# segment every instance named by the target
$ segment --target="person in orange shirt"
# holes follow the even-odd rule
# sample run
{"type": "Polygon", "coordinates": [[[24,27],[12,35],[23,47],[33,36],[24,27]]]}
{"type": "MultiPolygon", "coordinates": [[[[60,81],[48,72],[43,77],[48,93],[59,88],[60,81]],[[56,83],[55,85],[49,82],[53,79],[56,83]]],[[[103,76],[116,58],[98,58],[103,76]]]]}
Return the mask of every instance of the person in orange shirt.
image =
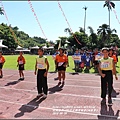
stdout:
{"type": "Polygon", "coordinates": [[[114,51],[111,47],[109,50],[109,57],[113,58],[113,60],[116,66],[117,62],[117,58],[115,54],[114,56],[114,51]]]}
{"type": "Polygon", "coordinates": [[[17,66],[19,71],[20,79],[18,80],[24,80],[24,76],[23,69],[24,71],[25,58],[23,57],[23,53],[24,52],[20,51],[20,55],[17,60],[18,64],[17,66]]]}
{"type": "Polygon", "coordinates": [[[5,58],[2,56],[2,52],[0,50],[0,78],[4,77],[3,76],[3,74],[2,69],[5,62],[5,58]]]}
{"type": "Polygon", "coordinates": [[[56,55],[55,62],[56,60],[56,64],[58,71],[58,79],[59,81],[58,86],[61,85],[61,79],[63,79],[62,83],[62,87],[64,85],[65,77],[66,65],[67,67],[68,62],[68,58],[64,53],[64,49],[62,48],[59,49],[60,54],[56,55]]]}

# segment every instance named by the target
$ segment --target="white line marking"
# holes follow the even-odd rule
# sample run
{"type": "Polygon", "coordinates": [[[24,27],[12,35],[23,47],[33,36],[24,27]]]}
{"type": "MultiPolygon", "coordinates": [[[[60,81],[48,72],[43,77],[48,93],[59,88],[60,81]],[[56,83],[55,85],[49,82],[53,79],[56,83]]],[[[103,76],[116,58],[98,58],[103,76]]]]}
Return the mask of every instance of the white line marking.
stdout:
{"type": "MultiPolygon", "coordinates": [[[[13,104],[21,105],[22,107],[22,105],[30,107],[33,107],[34,109],[38,108],[39,109],[45,109],[54,111],[55,110],[59,110],[57,109],[46,107],[36,106],[34,105],[24,104],[16,102],[7,101],[3,100],[0,100],[0,102],[3,102],[13,104]]],[[[96,114],[92,113],[82,112],[71,111],[62,109],[63,112],[73,113],[77,114],[81,114],[93,116],[100,116],[104,117],[117,118],[119,119],[120,117],[107,115],[96,114]]]]}
{"type": "MultiPolygon", "coordinates": [[[[71,79],[66,78],[66,81],[77,81],[82,82],[80,81],[91,82],[96,82],[101,83],[101,80],[97,78],[96,80],[90,80],[92,79],[86,80],[85,80],[81,78],[73,79],[75,78],[71,79]]],[[[48,75],[48,80],[53,80],[55,78],[49,78],[49,77],[48,75]]],[[[120,84],[120,82],[112,81],[116,84],[116,83],[119,84],[120,84]]]]}
{"type": "MultiPolygon", "coordinates": [[[[83,86],[75,85],[68,85],[68,84],[64,86],[68,87],[72,87],[83,88],[87,88],[94,89],[92,88],[96,89],[100,89],[102,87],[89,86],[85,86],[81,85],[83,86]]],[[[35,85],[35,82],[25,81],[21,81],[21,82],[34,83],[35,85]]],[[[14,80],[5,80],[3,81],[8,81],[12,82],[13,81],[14,83],[14,80]]],[[[57,85],[52,83],[51,83],[47,83],[51,85],[57,85]]],[[[120,88],[113,88],[119,90],[120,90],[120,88]]],[[[15,81],[16,81],[16,80],[15,79],[15,81]]]]}
{"type": "MultiPolygon", "coordinates": [[[[102,99],[100,97],[94,96],[80,95],[75,94],[63,93],[53,93],[55,94],[67,96],[81,97],[91,98],[102,99]]],[[[2,89],[14,90],[19,91],[32,92],[36,93],[35,92],[37,93],[37,90],[32,90],[22,89],[10,88],[4,87],[0,87],[2,89]]],[[[120,98],[111,98],[115,100],[120,100],[120,98]]],[[[49,94],[50,94],[50,93],[49,92],[49,94]]]]}
{"type": "MultiPolygon", "coordinates": [[[[65,84],[66,87],[71,87],[84,88],[89,88],[94,89],[92,88],[96,89],[100,89],[102,87],[89,86],[85,86],[81,85],[83,86],[77,85],[70,85],[66,84],[68,85],[65,84]]],[[[21,81],[21,82],[34,83],[36,82],[25,81],[21,81]]],[[[14,80],[5,80],[3,81],[8,81],[12,82],[13,81],[14,83],[14,80]]],[[[48,84],[52,85],[56,85],[57,84],[49,83],[48,81],[48,84]]],[[[116,89],[120,89],[120,88],[113,88],[116,89]]],[[[15,81],[16,81],[16,80],[15,79],[15,81]]]]}
{"type": "MultiPolygon", "coordinates": [[[[85,82],[97,82],[100,83],[101,81],[100,81],[100,77],[98,76],[99,78],[96,78],[97,79],[91,80],[91,79],[88,80],[84,80],[84,77],[82,78],[80,76],[79,78],[75,78],[75,79],[74,78],[73,79],[66,78],[66,81],[78,81],[81,82],[81,81],[85,81],[85,82]],[[81,79],[82,79],[82,80],[81,79]]],[[[33,75],[25,75],[25,78],[27,78],[27,77],[33,77],[36,78],[36,76],[34,74],[33,75]]],[[[48,75],[48,80],[54,80],[54,78],[49,78],[55,75],[53,74],[52,75],[48,75]]],[[[19,75],[13,74],[12,75],[5,75],[4,77],[10,76],[11,78],[12,76],[18,76],[19,77],[19,75]]],[[[114,82],[114,84],[120,84],[120,82],[117,81],[113,81],[114,82]]],[[[88,77],[86,79],[91,77],[88,77]]]]}

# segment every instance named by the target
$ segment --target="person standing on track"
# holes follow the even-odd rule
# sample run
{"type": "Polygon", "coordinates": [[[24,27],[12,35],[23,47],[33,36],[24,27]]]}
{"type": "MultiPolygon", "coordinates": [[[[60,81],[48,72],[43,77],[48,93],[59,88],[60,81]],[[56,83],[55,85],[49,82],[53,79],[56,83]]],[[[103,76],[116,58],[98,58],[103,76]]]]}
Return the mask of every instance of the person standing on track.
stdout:
{"type": "Polygon", "coordinates": [[[3,74],[2,69],[5,62],[5,59],[2,54],[2,51],[0,51],[0,78],[4,77],[3,76],[3,74]]]}
{"type": "Polygon", "coordinates": [[[116,66],[117,62],[117,58],[115,54],[114,56],[114,51],[111,47],[109,50],[109,57],[113,58],[113,60],[116,66]]]}
{"type": "Polygon", "coordinates": [[[103,56],[104,57],[100,59],[99,62],[98,70],[100,75],[101,75],[101,96],[102,100],[101,103],[104,104],[106,103],[106,100],[107,86],[108,83],[108,104],[112,104],[111,94],[112,92],[113,86],[112,88],[113,80],[113,72],[117,81],[118,79],[116,74],[116,70],[115,65],[112,57],[111,59],[108,55],[109,53],[109,49],[107,48],[103,48],[102,50],[103,56]]]}
{"type": "Polygon", "coordinates": [[[60,52],[56,57],[55,62],[56,60],[56,64],[58,71],[58,77],[59,83],[58,81],[58,86],[61,85],[61,81],[63,78],[62,85],[64,85],[65,81],[65,75],[66,67],[68,63],[68,58],[64,53],[64,49],[63,48],[59,48],[59,52],[60,52]]]}
{"type": "Polygon", "coordinates": [[[18,63],[17,66],[19,70],[20,79],[18,80],[24,80],[24,76],[23,69],[24,71],[25,58],[23,57],[23,53],[24,52],[20,51],[20,55],[17,60],[18,63]]]}
{"type": "Polygon", "coordinates": [[[89,72],[90,66],[91,57],[89,51],[88,53],[87,51],[85,60],[86,70],[88,70],[89,72]]]}
{"type": "Polygon", "coordinates": [[[44,52],[42,48],[39,48],[38,51],[38,55],[39,55],[36,59],[35,70],[34,74],[36,75],[36,71],[37,73],[37,89],[38,93],[37,98],[43,97],[44,99],[47,98],[48,87],[47,82],[47,76],[49,68],[49,63],[46,56],[43,55],[44,52]]]}
{"type": "Polygon", "coordinates": [[[81,61],[81,57],[78,49],[77,48],[73,56],[75,69],[75,72],[77,72],[79,68],[81,61]],[[78,58],[76,61],[75,57],[80,57],[79,61],[78,58]]]}
{"type": "Polygon", "coordinates": [[[55,65],[55,72],[57,72],[57,69],[55,61],[56,55],[60,53],[59,52],[58,49],[57,49],[53,56],[54,61],[55,65]]]}

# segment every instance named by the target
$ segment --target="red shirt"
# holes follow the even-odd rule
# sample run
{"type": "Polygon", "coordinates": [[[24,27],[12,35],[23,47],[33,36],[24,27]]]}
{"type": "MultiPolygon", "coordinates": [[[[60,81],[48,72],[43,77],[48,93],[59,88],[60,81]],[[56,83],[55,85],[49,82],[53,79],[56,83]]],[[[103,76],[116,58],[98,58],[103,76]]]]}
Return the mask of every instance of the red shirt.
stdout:
{"type": "Polygon", "coordinates": [[[25,58],[23,56],[19,56],[17,60],[18,64],[25,64],[25,58]]]}
{"type": "Polygon", "coordinates": [[[5,59],[2,55],[0,58],[0,63],[4,63],[5,61],[5,59]]]}

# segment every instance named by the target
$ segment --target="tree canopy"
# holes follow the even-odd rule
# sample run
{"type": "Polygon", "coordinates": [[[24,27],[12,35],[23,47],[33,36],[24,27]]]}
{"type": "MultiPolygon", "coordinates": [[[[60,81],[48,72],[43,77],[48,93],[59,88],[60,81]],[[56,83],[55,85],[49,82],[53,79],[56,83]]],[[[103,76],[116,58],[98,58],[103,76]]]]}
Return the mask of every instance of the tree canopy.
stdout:
{"type": "Polygon", "coordinates": [[[19,31],[19,28],[17,26],[13,27],[11,25],[9,26],[6,24],[2,23],[1,25],[0,23],[0,39],[3,39],[3,44],[7,46],[9,47],[7,48],[13,48],[15,49],[20,43],[20,46],[27,48],[32,47],[38,45],[39,47],[44,45],[46,44],[46,40],[44,38],[33,36],[35,37],[31,37],[26,33],[22,31],[19,31]],[[10,30],[10,26],[13,32],[14,32],[14,37],[11,31],[10,30]],[[17,41],[13,38],[15,37],[17,40],[17,41]]]}

